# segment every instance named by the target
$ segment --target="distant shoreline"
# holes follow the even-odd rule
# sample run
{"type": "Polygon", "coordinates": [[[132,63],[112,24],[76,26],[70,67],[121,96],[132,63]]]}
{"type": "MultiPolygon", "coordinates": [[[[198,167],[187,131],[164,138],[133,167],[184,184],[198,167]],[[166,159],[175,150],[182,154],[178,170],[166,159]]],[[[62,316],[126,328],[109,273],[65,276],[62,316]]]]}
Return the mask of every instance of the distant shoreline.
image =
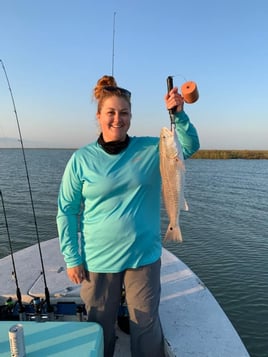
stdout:
{"type": "MultiPolygon", "coordinates": [[[[190,158],[192,159],[221,159],[219,160],[226,159],[248,159],[246,160],[255,159],[253,160],[260,159],[268,159],[268,150],[226,150],[220,149],[214,150],[212,149],[210,150],[201,149],[190,158]]],[[[78,148],[47,148],[25,148],[25,150],[71,150],[75,151],[78,148]]],[[[21,148],[11,147],[0,147],[0,150],[9,150],[7,149],[21,150],[21,148]]]]}
{"type": "Polygon", "coordinates": [[[255,159],[268,159],[268,150],[200,150],[194,154],[191,158],[194,159],[248,159],[246,160],[255,159]]]}

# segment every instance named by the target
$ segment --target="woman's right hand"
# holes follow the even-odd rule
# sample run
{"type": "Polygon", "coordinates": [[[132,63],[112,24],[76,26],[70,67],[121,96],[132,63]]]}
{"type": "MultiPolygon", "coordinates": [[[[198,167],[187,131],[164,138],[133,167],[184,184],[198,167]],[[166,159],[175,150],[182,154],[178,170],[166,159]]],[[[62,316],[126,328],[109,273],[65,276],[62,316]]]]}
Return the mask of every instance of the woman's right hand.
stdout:
{"type": "Polygon", "coordinates": [[[81,284],[83,280],[87,279],[86,278],[86,275],[85,270],[83,264],[74,267],[68,268],[67,269],[67,273],[69,280],[76,284],[81,284]]]}

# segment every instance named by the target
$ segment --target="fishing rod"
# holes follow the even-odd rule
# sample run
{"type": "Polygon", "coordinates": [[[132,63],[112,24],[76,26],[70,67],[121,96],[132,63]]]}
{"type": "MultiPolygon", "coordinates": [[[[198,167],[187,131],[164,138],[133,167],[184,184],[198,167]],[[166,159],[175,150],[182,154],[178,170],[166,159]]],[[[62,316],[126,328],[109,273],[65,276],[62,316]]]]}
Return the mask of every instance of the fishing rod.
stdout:
{"type": "Polygon", "coordinates": [[[36,235],[38,246],[40,259],[43,278],[44,282],[45,290],[45,300],[47,304],[48,313],[49,311],[50,313],[53,309],[50,303],[50,296],[47,284],[44,266],[43,258],[41,248],[40,238],[39,233],[36,216],[33,198],[31,185],[29,175],[28,167],[25,152],[23,140],[18,116],[17,112],[14,98],[13,94],[7,73],[3,62],[0,58],[1,65],[4,72],[8,87],[12,101],[14,111],[19,135],[19,140],[21,144],[21,146],[23,157],[24,165],[26,173],[27,180],[30,199],[34,222],[34,224],[36,235]]]}
{"type": "MultiPolygon", "coordinates": [[[[174,107],[168,110],[169,112],[171,125],[171,129],[172,131],[172,127],[175,123],[175,117],[174,115],[176,111],[176,106],[174,106],[174,107]]],[[[173,88],[173,78],[172,76],[168,76],[167,79],[167,87],[168,95],[169,93],[173,88]]]]}
{"type": "Polygon", "coordinates": [[[16,288],[17,301],[19,305],[19,308],[20,320],[25,320],[25,309],[22,303],[21,291],[20,290],[18,281],[14,257],[13,250],[9,228],[4,200],[3,195],[1,190],[0,189],[0,194],[3,211],[3,213],[5,221],[6,231],[7,233],[10,250],[14,275],[15,280],[16,288]]]}
{"type": "Polygon", "coordinates": [[[112,47],[112,77],[114,74],[114,61],[115,53],[114,55],[115,51],[115,22],[116,12],[114,12],[113,21],[113,32],[112,47]]]}
{"type": "MultiPolygon", "coordinates": [[[[193,81],[186,81],[181,87],[181,93],[183,97],[184,102],[190,104],[192,104],[196,102],[199,98],[199,94],[197,86],[195,82],[193,81]]],[[[175,125],[175,120],[176,106],[172,107],[174,108],[169,109],[170,118],[171,122],[171,130],[173,125],[175,125]]],[[[168,76],[167,79],[167,86],[168,94],[173,88],[173,76],[168,76]]],[[[183,78],[186,80],[184,77],[183,78]]]]}

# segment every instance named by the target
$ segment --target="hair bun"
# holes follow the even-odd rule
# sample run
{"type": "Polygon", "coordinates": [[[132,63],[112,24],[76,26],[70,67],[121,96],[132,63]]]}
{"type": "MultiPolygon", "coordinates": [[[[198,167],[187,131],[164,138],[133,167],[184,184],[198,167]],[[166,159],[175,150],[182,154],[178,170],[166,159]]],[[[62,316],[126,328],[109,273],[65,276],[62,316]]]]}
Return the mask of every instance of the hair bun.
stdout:
{"type": "Polygon", "coordinates": [[[94,96],[96,100],[99,100],[101,96],[102,88],[106,86],[112,86],[116,87],[117,85],[115,78],[112,76],[104,75],[103,77],[99,79],[94,89],[94,96]]]}

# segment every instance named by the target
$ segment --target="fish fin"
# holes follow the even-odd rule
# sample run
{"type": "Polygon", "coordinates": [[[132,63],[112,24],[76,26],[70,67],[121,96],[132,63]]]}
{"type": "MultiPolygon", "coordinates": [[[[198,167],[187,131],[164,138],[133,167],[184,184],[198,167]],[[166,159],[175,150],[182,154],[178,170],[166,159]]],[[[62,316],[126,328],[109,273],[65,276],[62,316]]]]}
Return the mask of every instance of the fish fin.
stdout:
{"type": "Polygon", "coordinates": [[[180,228],[179,226],[175,226],[175,227],[170,224],[169,224],[168,228],[166,232],[164,241],[171,241],[182,242],[183,240],[180,228]]]}
{"type": "Polygon", "coordinates": [[[187,202],[184,198],[183,204],[182,202],[181,210],[185,211],[189,211],[189,207],[187,202]]]}

